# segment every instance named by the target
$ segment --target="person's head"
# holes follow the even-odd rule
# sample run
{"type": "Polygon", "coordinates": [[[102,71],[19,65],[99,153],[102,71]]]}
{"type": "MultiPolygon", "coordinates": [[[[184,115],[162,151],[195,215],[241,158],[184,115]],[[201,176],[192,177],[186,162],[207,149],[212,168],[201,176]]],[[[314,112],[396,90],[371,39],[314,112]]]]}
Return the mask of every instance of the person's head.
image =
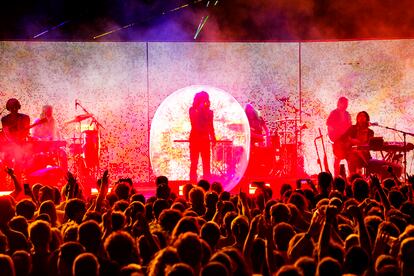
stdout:
{"type": "Polygon", "coordinates": [[[11,113],[18,113],[18,111],[21,107],[21,105],[19,101],[15,98],[10,98],[6,103],[6,109],[11,113]]]}
{"type": "Polygon", "coordinates": [[[29,236],[32,243],[36,251],[40,249],[47,250],[49,249],[49,245],[51,240],[51,229],[50,224],[44,221],[40,220],[39,220],[32,223],[29,228],[29,236]]]}
{"type": "Polygon", "coordinates": [[[204,206],[204,191],[202,188],[198,187],[194,187],[190,192],[189,195],[189,199],[192,206],[195,207],[204,206]]]}
{"type": "Polygon", "coordinates": [[[362,111],[358,113],[356,119],[357,125],[363,127],[368,127],[369,125],[370,119],[369,115],[366,111],[362,111]]]}
{"type": "Polygon", "coordinates": [[[305,276],[314,276],[316,272],[316,263],[314,259],[310,257],[305,256],[300,258],[295,262],[294,266],[299,268],[303,274],[305,276]]]}
{"type": "Polygon", "coordinates": [[[392,206],[393,206],[397,209],[399,209],[406,199],[405,199],[403,194],[400,191],[396,190],[391,190],[388,194],[388,198],[392,206]]]}
{"type": "Polygon", "coordinates": [[[54,203],[55,195],[55,191],[52,187],[48,186],[44,185],[46,186],[42,186],[39,190],[38,196],[39,202],[43,202],[49,200],[53,201],[54,203]]]}
{"type": "Polygon", "coordinates": [[[317,267],[317,271],[316,275],[323,276],[341,276],[342,274],[342,268],[339,262],[336,260],[330,257],[324,257],[319,263],[317,267]]]}
{"type": "Polygon", "coordinates": [[[232,221],[231,226],[231,231],[235,238],[238,243],[243,243],[245,239],[247,236],[249,228],[249,223],[246,217],[239,215],[232,221]]]}
{"type": "Polygon", "coordinates": [[[203,189],[205,191],[203,192],[208,192],[210,188],[210,183],[206,180],[202,179],[198,181],[197,186],[203,189]]]}
{"type": "Polygon", "coordinates": [[[158,186],[162,184],[167,185],[168,187],[169,181],[167,177],[162,175],[163,176],[160,176],[156,177],[156,186],[158,186]]]}
{"type": "Polygon", "coordinates": [[[232,270],[234,274],[235,275],[239,275],[244,276],[251,275],[250,269],[245,260],[243,256],[239,250],[233,247],[226,247],[220,250],[222,252],[228,255],[231,259],[234,267],[232,270]]]}
{"type": "Polygon", "coordinates": [[[345,181],[342,177],[338,176],[333,179],[333,189],[338,191],[342,194],[343,194],[346,186],[346,182],[345,181]]]}
{"type": "Polygon", "coordinates": [[[14,264],[11,257],[7,255],[4,254],[0,254],[0,267],[1,275],[8,276],[14,276],[15,274],[14,264]]]}
{"type": "Polygon", "coordinates": [[[16,216],[12,218],[9,223],[9,227],[14,230],[17,231],[21,232],[27,239],[28,237],[28,223],[26,219],[22,216],[16,216]]]}
{"type": "Polygon", "coordinates": [[[211,262],[210,262],[206,265],[203,268],[200,274],[202,276],[208,276],[212,275],[221,276],[226,276],[231,275],[229,270],[227,269],[225,265],[217,261],[213,261],[211,262]]]}
{"type": "Polygon", "coordinates": [[[167,200],[170,196],[171,195],[171,191],[170,187],[166,184],[160,183],[156,188],[156,197],[159,199],[163,199],[167,200]]]}
{"type": "Polygon", "coordinates": [[[276,274],[276,276],[303,276],[303,274],[299,268],[293,265],[283,265],[278,271],[276,274]]]}
{"type": "Polygon", "coordinates": [[[104,248],[110,260],[114,261],[121,265],[126,265],[130,263],[137,262],[139,257],[138,252],[135,241],[129,233],[124,231],[117,231],[110,234],[106,239],[104,243],[104,248]]]}
{"type": "Polygon", "coordinates": [[[88,253],[82,253],[76,257],[73,264],[72,271],[73,276],[98,276],[99,274],[99,263],[97,258],[94,254],[88,253]]]}
{"type": "Polygon", "coordinates": [[[28,199],[23,199],[17,203],[16,206],[16,215],[20,215],[23,216],[28,220],[34,219],[33,218],[34,214],[36,210],[36,206],[34,202],[32,200],[28,199]]]}
{"type": "Polygon", "coordinates": [[[330,192],[331,187],[333,179],[332,175],[330,173],[326,172],[320,172],[318,175],[318,185],[321,191],[321,192],[328,193],[330,192]]]}
{"type": "Polygon", "coordinates": [[[344,263],[344,272],[357,275],[361,275],[365,273],[364,272],[369,266],[370,258],[367,253],[362,247],[358,246],[352,246],[346,253],[344,263]]]}
{"type": "Polygon", "coordinates": [[[134,193],[136,194],[131,195],[130,197],[130,201],[131,203],[135,201],[140,202],[144,205],[145,205],[146,201],[145,196],[142,194],[134,193]]]}
{"type": "Polygon", "coordinates": [[[400,250],[398,255],[399,259],[403,264],[408,265],[413,268],[414,264],[414,238],[412,237],[408,237],[410,238],[407,238],[401,243],[400,250]]]}
{"type": "Polygon", "coordinates": [[[194,275],[194,271],[192,267],[189,265],[185,263],[177,263],[172,266],[164,270],[166,272],[161,275],[174,276],[192,276],[194,275]]]}
{"type": "Polygon", "coordinates": [[[91,220],[83,222],[79,227],[78,230],[78,242],[84,246],[87,252],[90,252],[96,254],[99,252],[101,243],[101,236],[102,234],[101,229],[99,225],[96,221],[91,220]]]}
{"type": "Polygon", "coordinates": [[[293,226],[287,223],[283,222],[276,224],[273,229],[273,240],[275,243],[277,249],[281,251],[287,251],[288,249],[289,243],[291,239],[295,234],[295,232],[293,226]]]}
{"type": "Polygon", "coordinates": [[[72,275],[72,271],[74,262],[77,257],[81,254],[85,252],[85,250],[82,245],[76,242],[70,241],[72,242],[67,242],[61,245],[59,251],[57,264],[60,275],[64,276],[68,275],[66,276],[72,275]]]}
{"type": "Polygon", "coordinates": [[[265,266],[266,254],[266,243],[264,239],[260,238],[255,238],[253,241],[252,246],[252,250],[250,255],[249,258],[251,260],[253,273],[262,273],[265,266]]]}
{"type": "Polygon", "coordinates": [[[13,253],[12,258],[14,264],[16,275],[17,276],[29,275],[30,272],[32,267],[32,259],[30,254],[26,251],[22,250],[18,250],[13,253]]]}
{"type": "Polygon", "coordinates": [[[1,209],[0,223],[1,225],[5,225],[12,219],[15,214],[15,207],[14,209],[12,198],[8,196],[0,196],[0,211],[1,209]]]}
{"type": "Polygon", "coordinates": [[[84,201],[80,199],[74,198],[68,201],[65,207],[65,214],[67,218],[76,222],[79,224],[82,222],[83,217],[86,212],[86,205],[84,201]]]}
{"type": "Polygon", "coordinates": [[[337,104],[337,108],[342,111],[346,111],[348,107],[348,100],[347,98],[342,96],[342,97],[339,98],[337,104]]]}
{"type": "Polygon", "coordinates": [[[369,197],[369,186],[367,182],[363,179],[362,178],[358,178],[354,180],[352,184],[352,189],[354,197],[358,202],[362,202],[363,201],[367,198],[369,197]]]}
{"type": "Polygon", "coordinates": [[[162,211],[169,208],[170,207],[168,201],[164,199],[158,199],[154,202],[153,207],[153,212],[155,219],[157,219],[158,220],[160,215],[162,211]]]}
{"type": "Polygon", "coordinates": [[[172,235],[174,239],[178,238],[181,234],[188,232],[192,232],[198,234],[199,234],[199,225],[195,217],[183,216],[178,222],[174,228],[172,235]]]}
{"type": "Polygon", "coordinates": [[[205,199],[204,199],[206,207],[210,209],[215,209],[218,201],[218,195],[217,193],[213,191],[210,191],[205,193],[205,199]]]}
{"type": "Polygon", "coordinates": [[[164,275],[165,268],[169,265],[171,265],[175,264],[179,262],[179,257],[177,251],[174,247],[170,246],[166,247],[167,248],[162,249],[155,254],[153,258],[148,267],[148,275],[151,276],[155,276],[164,275]]]}
{"type": "Polygon", "coordinates": [[[297,192],[293,192],[290,196],[288,202],[294,204],[299,210],[302,213],[306,211],[307,211],[308,206],[308,202],[306,198],[302,194],[297,192]]]}
{"type": "Polygon", "coordinates": [[[56,209],[53,201],[52,200],[48,200],[43,202],[42,202],[39,208],[39,214],[44,214],[42,213],[48,214],[51,220],[51,223],[52,225],[56,225],[57,219],[56,209]]]}
{"type": "Polygon", "coordinates": [[[140,251],[140,256],[142,264],[142,265],[147,266],[151,260],[152,259],[152,255],[154,251],[154,248],[151,247],[151,244],[146,235],[142,235],[138,238],[137,243],[139,253],[140,251]]]}
{"type": "Polygon", "coordinates": [[[42,112],[40,116],[40,118],[52,118],[53,116],[53,107],[50,105],[44,105],[42,108],[42,112]]]}
{"type": "Polygon", "coordinates": [[[171,234],[178,222],[182,217],[182,213],[178,210],[172,209],[164,209],[159,216],[158,221],[163,230],[170,234],[171,234]]]}
{"type": "Polygon", "coordinates": [[[208,93],[204,91],[199,91],[201,92],[196,93],[193,100],[193,104],[192,106],[196,108],[208,109],[210,108],[210,104],[209,95],[208,93]]]}
{"type": "Polygon", "coordinates": [[[113,192],[117,195],[119,201],[120,200],[128,200],[130,195],[131,190],[131,186],[127,183],[123,182],[120,182],[115,185],[113,192]]]}
{"type": "Polygon", "coordinates": [[[206,223],[201,227],[201,238],[207,242],[213,251],[216,246],[220,238],[220,229],[218,225],[214,222],[210,221],[206,223]]]}
{"type": "Polygon", "coordinates": [[[286,192],[291,191],[292,191],[292,186],[289,184],[287,183],[283,183],[285,184],[282,184],[280,191],[280,197],[282,200],[286,192]]]}
{"type": "Polygon", "coordinates": [[[188,232],[179,236],[174,245],[177,249],[177,252],[179,256],[181,261],[193,267],[197,267],[201,264],[202,256],[202,246],[200,238],[194,233],[188,232]]]}
{"type": "MultiPolygon", "coordinates": [[[[375,262],[375,268],[374,266],[375,271],[377,274],[377,276],[380,271],[383,271],[383,268],[386,266],[392,266],[397,270],[398,266],[398,262],[396,258],[390,255],[387,255],[383,254],[378,257],[375,262]]],[[[396,275],[400,275],[399,273],[396,275]]],[[[395,271],[397,272],[399,271],[395,271]]]]}
{"type": "Polygon", "coordinates": [[[221,183],[219,182],[213,182],[211,185],[211,191],[215,191],[219,196],[223,191],[223,188],[221,183]]]}

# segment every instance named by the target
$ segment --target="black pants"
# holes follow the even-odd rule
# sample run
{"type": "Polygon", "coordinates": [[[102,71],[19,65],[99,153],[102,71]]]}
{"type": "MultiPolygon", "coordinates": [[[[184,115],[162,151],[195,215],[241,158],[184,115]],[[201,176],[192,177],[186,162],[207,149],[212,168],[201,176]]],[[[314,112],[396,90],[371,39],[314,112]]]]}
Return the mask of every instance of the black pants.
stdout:
{"type": "Polygon", "coordinates": [[[194,185],[197,181],[197,170],[199,157],[201,154],[203,169],[203,178],[207,180],[209,180],[211,175],[210,170],[210,142],[208,141],[194,141],[190,140],[190,159],[191,163],[190,168],[190,180],[194,185]]]}

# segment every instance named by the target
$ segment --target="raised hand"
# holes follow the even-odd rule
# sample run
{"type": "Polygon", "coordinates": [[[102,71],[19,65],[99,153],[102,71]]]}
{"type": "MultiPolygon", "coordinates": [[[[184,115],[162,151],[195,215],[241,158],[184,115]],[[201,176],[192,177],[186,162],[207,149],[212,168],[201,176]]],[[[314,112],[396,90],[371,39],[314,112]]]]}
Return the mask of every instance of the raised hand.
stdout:
{"type": "Polygon", "coordinates": [[[368,177],[370,177],[371,185],[373,185],[373,186],[378,188],[380,185],[380,181],[377,175],[373,174],[369,174],[371,175],[368,177]]]}
{"type": "Polygon", "coordinates": [[[10,176],[14,176],[14,170],[11,168],[10,167],[6,167],[5,170],[6,173],[10,176]]]}

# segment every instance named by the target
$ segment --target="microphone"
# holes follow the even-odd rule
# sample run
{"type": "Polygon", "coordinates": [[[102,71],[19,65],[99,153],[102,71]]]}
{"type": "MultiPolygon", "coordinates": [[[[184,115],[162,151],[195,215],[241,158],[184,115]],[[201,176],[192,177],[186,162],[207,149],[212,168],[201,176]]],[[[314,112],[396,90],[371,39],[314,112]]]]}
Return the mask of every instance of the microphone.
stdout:
{"type": "Polygon", "coordinates": [[[377,126],[380,124],[377,122],[373,122],[368,124],[370,125],[368,126],[377,126]]]}

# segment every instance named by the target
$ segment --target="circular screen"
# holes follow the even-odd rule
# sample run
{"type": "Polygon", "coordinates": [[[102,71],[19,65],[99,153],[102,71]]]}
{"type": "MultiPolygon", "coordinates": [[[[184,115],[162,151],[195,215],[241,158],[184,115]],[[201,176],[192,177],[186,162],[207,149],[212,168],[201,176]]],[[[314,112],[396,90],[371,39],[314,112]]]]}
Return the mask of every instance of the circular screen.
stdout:
{"type": "MultiPolygon", "coordinates": [[[[166,98],[158,108],[151,123],[150,136],[150,161],[155,175],[165,175],[171,180],[189,180],[190,168],[189,137],[191,126],[189,115],[189,109],[192,105],[195,94],[201,91],[206,91],[209,95],[211,104],[210,108],[214,114],[213,122],[217,143],[211,147],[211,177],[210,182],[217,181],[221,182],[225,190],[230,191],[241,179],[247,167],[250,147],[250,132],[248,120],[242,107],[229,93],[214,87],[202,85],[194,85],[177,90],[166,98]]],[[[202,166],[201,158],[199,158],[197,170],[198,180],[202,175],[202,166]]]]}

